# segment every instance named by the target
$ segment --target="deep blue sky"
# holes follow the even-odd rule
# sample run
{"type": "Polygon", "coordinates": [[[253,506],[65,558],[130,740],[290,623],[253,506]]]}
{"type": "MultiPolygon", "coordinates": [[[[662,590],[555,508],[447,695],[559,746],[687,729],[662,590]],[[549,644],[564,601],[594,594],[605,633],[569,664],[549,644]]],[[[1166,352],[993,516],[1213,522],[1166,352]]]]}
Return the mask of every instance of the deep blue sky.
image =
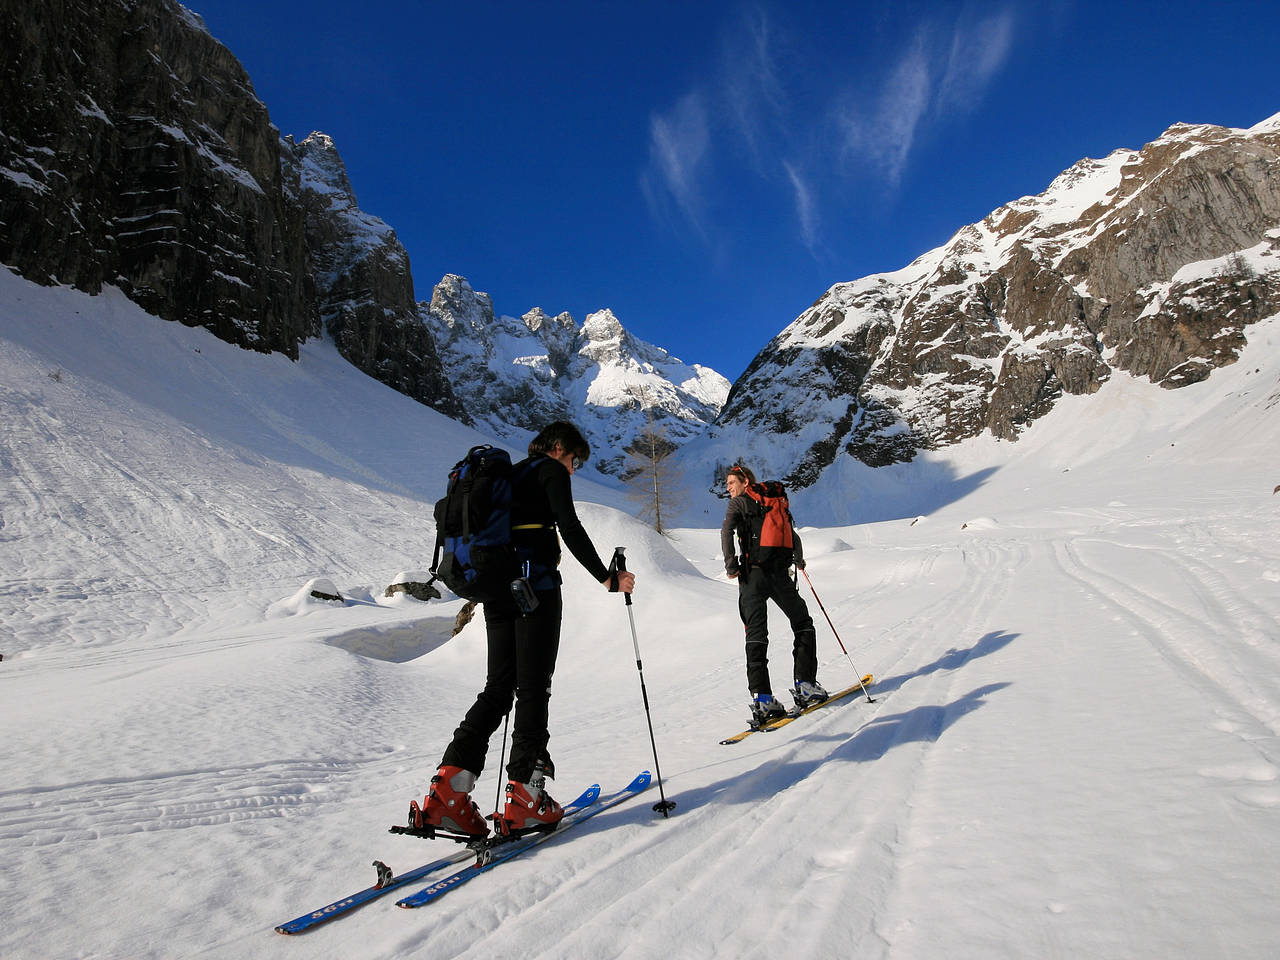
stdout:
{"type": "Polygon", "coordinates": [[[607,306],[638,336],[735,379],[763,346],[832,284],[903,266],[1007,201],[1042,191],[1057,174],[1081,158],[1144,145],[1176,121],[1248,127],[1280,111],[1280,4],[1274,0],[1208,3],[1041,0],[1034,2],[610,2],[431,2],[427,0],[188,0],[212,32],[242,61],[281,132],[302,139],[314,129],[330,134],[344,159],[361,207],[393,226],[409,253],[420,300],[445,273],[458,273],[492,295],[497,312],[518,316],[535,306],[578,319],[607,306]]]}

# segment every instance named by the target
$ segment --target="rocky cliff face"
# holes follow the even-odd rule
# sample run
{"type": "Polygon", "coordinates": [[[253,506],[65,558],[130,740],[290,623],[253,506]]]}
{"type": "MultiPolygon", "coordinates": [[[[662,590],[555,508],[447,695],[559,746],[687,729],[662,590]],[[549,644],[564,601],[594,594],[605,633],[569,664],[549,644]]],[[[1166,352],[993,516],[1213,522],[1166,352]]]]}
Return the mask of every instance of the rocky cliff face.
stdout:
{"type": "Polygon", "coordinates": [[[280,138],[242,67],[193,14],[172,0],[0,0],[0,104],[0,260],[36,282],[69,284],[92,293],[112,283],[155,315],[209,328],[221,338],[255,349],[296,355],[298,342],[320,331],[300,207],[287,198],[292,186],[280,163],[280,138]]]}
{"type": "Polygon", "coordinates": [[[521,447],[532,433],[554,419],[569,419],[580,427],[593,446],[593,467],[616,475],[623,471],[624,451],[647,426],[650,419],[675,444],[702,433],[718,412],[728,392],[729,382],[713,370],[696,364],[688,365],[627,332],[609,309],[590,314],[580,328],[568,312],[552,317],[537,307],[518,318],[496,315],[490,295],[475,291],[465,278],[448,274],[435,288],[430,302],[420,305],[423,322],[431,329],[449,380],[478,427],[521,447]]]}
{"type": "Polygon", "coordinates": [[[902,270],[835,286],[775,338],[737,380],[711,435],[760,459],[770,472],[805,487],[843,452],[873,466],[912,459],[916,453],[989,431],[1010,440],[1064,395],[1092,393],[1116,370],[1130,371],[1170,388],[1205,379],[1215,367],[1235,361],[1250,323],[1280,311],[1280,116],[1246,130],[1179,124],[1139,151],[1119,150],[1103,160],[1083,160],[1057,178],[1044,193],[1003,206],[902,270]]]}
{"type": "Polygon", "coordinates": [[[303,210],[307,245],[311,255],[322,322],[343,356],[360,370],[399,391],[463,422],[472,422],[445,378],[432,336],[419,316],[408,254],[388,224],[360,209],[343,161],[329,136],[314,132],[299,144],[286,137],[282,156],[290,180],[298,182],[297,199],[303,210]]]}

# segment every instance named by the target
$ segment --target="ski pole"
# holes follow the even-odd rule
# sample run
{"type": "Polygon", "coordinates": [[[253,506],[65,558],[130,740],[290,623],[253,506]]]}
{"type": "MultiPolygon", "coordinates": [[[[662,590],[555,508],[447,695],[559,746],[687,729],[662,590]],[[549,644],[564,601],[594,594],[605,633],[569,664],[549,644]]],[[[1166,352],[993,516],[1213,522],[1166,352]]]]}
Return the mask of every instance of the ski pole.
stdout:
{"type": "MultiPolygon", "coordinates": [[[[653,729],[649,704],[644,680],[642,664],[632,607],[632,598],[630,593],[624,593],[630,625],[639,676],[643,702],[654,756],[656,777],[661,799],[652,808],[667,818],[670,810],[674,809],[676,805],[675,801],[668,801],[665,796],[653,729]]],[[[626,572],[624,552],[625,547],[616,547],[610,566],[610,573],[626,572]]]]}
{"type": "Polygon", "coordinates": [[[498,785],[495,797],[495,821],[502,811],[502,769],[505,764],[505,758],[509,723],[510,721],[511,710],[509,709],[504,718],[503,734],[502,743],[500,754],[498,785]]]}
{"type": "Polygon", "coordinates": [[[853,669],[864,694],[869,702],[874,702],[861,679],[861,675],[853,663],[852,659],[839,636],[829,616],[808,575],[806,570],[801,570],[816,600],[835,636],[837,641],[853,669]]]}

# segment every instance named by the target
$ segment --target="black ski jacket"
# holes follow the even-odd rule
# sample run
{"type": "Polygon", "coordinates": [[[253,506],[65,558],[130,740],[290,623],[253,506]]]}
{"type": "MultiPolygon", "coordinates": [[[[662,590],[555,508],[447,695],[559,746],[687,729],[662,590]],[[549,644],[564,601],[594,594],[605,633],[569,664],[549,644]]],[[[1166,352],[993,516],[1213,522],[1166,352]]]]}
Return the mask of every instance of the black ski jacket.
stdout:
{"type": "Polygon", "coordinates": [[[536,591],[553,589],[562,581],[557,569],[561,556],[561,537],[575,558],[596,581],[603,581],[609,573],[577,515],[572,494],[570,473],[561,463],[546,457],[524,459],[513,466],[514,485],[511,521],[513,541],[522,560],[530,560],[532,585],[536,591]]]}

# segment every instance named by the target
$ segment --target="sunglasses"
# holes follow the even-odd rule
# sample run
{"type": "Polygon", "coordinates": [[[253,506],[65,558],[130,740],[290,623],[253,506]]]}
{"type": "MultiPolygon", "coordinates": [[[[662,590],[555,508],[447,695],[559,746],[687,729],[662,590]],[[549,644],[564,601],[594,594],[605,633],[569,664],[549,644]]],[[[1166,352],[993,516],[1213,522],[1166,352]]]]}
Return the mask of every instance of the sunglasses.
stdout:
{"type": "Polygon", "coordinates": [[[572,467],[574,471],[580,470],[583,466],[583,459],[575,455],[573,456],[571,461],[572,467]]]}

